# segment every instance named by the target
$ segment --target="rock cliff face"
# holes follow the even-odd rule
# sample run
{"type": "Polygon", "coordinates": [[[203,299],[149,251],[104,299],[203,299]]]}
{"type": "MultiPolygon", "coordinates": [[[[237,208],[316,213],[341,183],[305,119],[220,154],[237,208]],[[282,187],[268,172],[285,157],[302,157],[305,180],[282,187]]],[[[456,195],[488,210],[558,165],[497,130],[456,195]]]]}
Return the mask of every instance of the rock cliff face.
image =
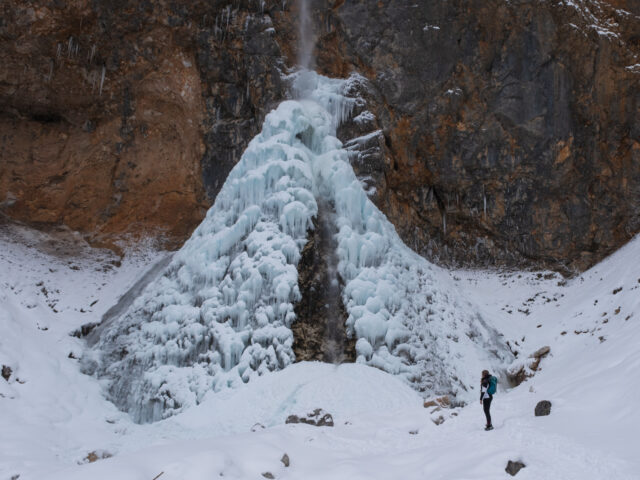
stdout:
{"type": "Polygon", "coordinates": [[[234,2],[233,9],[224,2],[56,1],[44,2],[3,2],[0,24],[0,143],[0,211],[14,218],[38,224],[64,224],[87,235],[95,243],[109,243],[127,236],[154,236],[169,242],[169,246],[180,244],[200,221],[225,178],[260,124],[263,113],[284,94],[280,78],[281,56],[268,13],[253,2],[234,2]]]}
{"type": "Polygon", "coordinates": [[[639,47],[640,29],[637,2],[613,2],[633,9],[626,12],[604,2],[471,1],[421,2],[391,0],[336,2],[328,18],[336,27],[342,57],[369,78],[380,98],[369,105],[383,131],[385,144],[376,167],[385,181],[378,181],[377,204],[388,214],[407,243],[429,257],[460,264],[525,263],[547,264],[556,268],[583,269],[626,242],[640,227],[640,123],[638,119],[640,86],[639,47]]]}
{"type": "MultiPolygon", "coordinates": [[[[352,150],[354,163],[378,205],[394,223],[408,245],[432,259],[454,264],[543,264],[562,269],[582,269],[594,263],[640,231],[640,43],[640,6],[631,0],[554,2],[527,0],[457,0],[426,2],[403,0],[317,0],[312,3],[317,35],[317,70],[338,77],[356,70],[370,81],[354,121],[340,131],[352,150]]],[[[106,243],[127,234],[161,234],[176,245],[190,234],[261,122],[265,113],[288,93],[283,76],[296,61],[296,4],[282,1],[105,2],[52,0],[4,2],[0,22],[0,210],[11,217],[32,222],[61,223],[106,243]]]]}

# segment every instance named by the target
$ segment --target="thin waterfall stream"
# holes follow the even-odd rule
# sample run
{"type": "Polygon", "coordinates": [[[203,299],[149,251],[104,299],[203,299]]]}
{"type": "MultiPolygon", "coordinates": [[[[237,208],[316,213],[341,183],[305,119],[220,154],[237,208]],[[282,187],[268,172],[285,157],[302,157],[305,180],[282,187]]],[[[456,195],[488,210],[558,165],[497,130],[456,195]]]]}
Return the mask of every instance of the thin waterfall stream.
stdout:
{"type": "MultiPolygon", "coordinates": [[[[299,274],[303,291],[302,299],[296,310],[298,320],[293,327],[294,335],[294,349],[297,361],[316,360],[337,364],[347,361],[355,362],[355,341],[349,339],[345,325],[347,318],[341,295],[342,288],[338,269],[336,212],[330,196],[331,189],[323,185],[316,185],[316,198],[318,206],[318,212],[314,220],[315,231],[310,233],[309,243],[303,252],[303,257],[299,265],[299,274]]],[[[315,39],[310,0],[299,0],[298,6],[299,14],[298,28],[299,32],[298,65],[301,69],[294,93],[302,100],[308,100],[315,89],[314,76],[311,71],[315,64],[313,54],[315,39]]],[[[313,151],[318,147],[311,144],[314,137],[312,129],[300,134],[300,139],[313,151]]]]}

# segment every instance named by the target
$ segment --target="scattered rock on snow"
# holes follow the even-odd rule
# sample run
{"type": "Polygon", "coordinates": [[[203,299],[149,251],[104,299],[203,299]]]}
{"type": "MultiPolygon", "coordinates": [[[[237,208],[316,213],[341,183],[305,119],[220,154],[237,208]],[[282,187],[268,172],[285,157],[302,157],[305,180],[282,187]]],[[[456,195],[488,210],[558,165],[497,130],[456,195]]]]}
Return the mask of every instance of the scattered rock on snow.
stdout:
{"type": "Polygon", "coordinates": [[[434,419],[432,417],[432,421],[437,425],[441,425],[445,420],[443,416],[441,415],[434,419]]]}
{"type": "Polygon", "coordinates": [[[547,416],[550,414],[551,408],[552,405],[550,401],[544,400],[539,402],[538,403],[535,408],[535,416],[547,416]]]}
{"type": "Polygon", "coordinates": [[[289,467],[290,465],[290,460],[288,454],[286,454],[286,453],[282,456],[281,461],[285,467],[289,467]]]}
{"type": "Polygon", "coordinates": [[[112,457],[112,454],[106,451],[98,450],[88,453],[87,455],[80,463],[79,461],[80,464],[89,463],[93,463],[97,461],[97,460],[104,459],[112,457]]]}
{"type": "Polygon", "coordinates": [[[451,401],[449,397],[445,395],[431,400],[425,400],[423,404],[424,408],[436,407],[438,409],[436,411],[442,408],[447,408],[451,407],[451,401]]]}
{"type": "Polygon", "coordinates": [[[262,475],[265,478],[273,480],[275,478],[273,474],[270,472],[263,472],[262,475]]]}
{"type": "Polygon", "coordinates": [[[265,426],[260,423],[255,423],[251,428],[251,432],[254,432],[265,429],[265,426]]]}
{"type": "Polygon", "coordinates": [[[550,347],[548,346],[544,346],[537,350],[537,351],[530,355],[530,358],[540,359],[545,357],[550,351],[550,347]]]}
{"type": "Polygon", "coordinates": [[[334,422],[332,416],[328,413],[322,409],[318,408],[312,412],[303,417],[295,415],[290,415],[286,420],[285,424],[296,423],[302,423],[315,426],[327,426],[334,427],[334,422]]]}
{"type": "Polygon", "coordinates": [[[77,329],[71,333],[71,336],[73,336],[77,338],[83,338],[89,335],[99,324],[99,322],[92,322],[83,325],[78,329],[77,329]]]}
{"type": "Polygon", "coordinates": [[[8,382],[12,373],[12,369],[8,366],[3,364],[1,374],[4,379],[8,382]]]}
{"type": "Polygon", "coordinates": [[[525,464],[519,461],[513,461],[509,460],[505,470],[508,473],[512,476],[515,476],[520,470],[526,466],[525,464]]]}
{"type": "Polygon", "coordinates": [[[532,377],[539,368],[541,360],[547,356],[550,352],[550,346],[544,346],[533,353],[526,359],[520,359],[511,364],[507,371],[507,376],[510,382],[514,386],[519,385],[528,378],[532,377]]]}

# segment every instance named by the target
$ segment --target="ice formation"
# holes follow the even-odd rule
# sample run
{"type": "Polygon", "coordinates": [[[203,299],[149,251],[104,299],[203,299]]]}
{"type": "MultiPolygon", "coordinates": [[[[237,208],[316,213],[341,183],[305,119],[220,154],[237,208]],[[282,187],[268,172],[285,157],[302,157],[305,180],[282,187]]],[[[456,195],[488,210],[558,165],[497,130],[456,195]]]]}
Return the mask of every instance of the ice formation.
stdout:
{"type": "Polygon", "coordinates": [[[285,101],[266,117],[261,133],[253,140],[229,176],[204,221],[176,255],[163,275],[148,287],[125,314],[105,327],[96,346],[83,360],[86,370],[109,379],[108,394],[113,402],[139,422],[157,421],[201,401],[208,392],[238,385],[264,373],[285,368],[293,362],[291,323],[295,321],[294,304],[300,300],[296,267],[320,199],[333,207],[342,299],[348,313],[347,332],[357,337],[357,361],[400,375],[426,394],[447,393],[463,398],[469,385],[475,382],[479,365],[497,364],[505,353],[497,336],[462,298],[458,297],[447,275],[403,245],[393,226],[368,198],[348,161],[349,155],[335,135],[338,124],[349,116],[354,101],[344,96],[350,80],[332,80],[305,70],[294,83],[298,99],[285,101]]]}

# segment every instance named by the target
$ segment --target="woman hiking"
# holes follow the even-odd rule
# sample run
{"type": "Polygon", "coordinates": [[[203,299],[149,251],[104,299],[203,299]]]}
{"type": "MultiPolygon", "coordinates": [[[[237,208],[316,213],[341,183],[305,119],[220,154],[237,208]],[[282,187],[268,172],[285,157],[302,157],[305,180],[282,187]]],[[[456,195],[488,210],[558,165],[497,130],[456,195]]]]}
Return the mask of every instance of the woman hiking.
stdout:
{"type": "Polygon", "coordinates": [[[489,370],[482,370],[480,403],[484,406],[483,407],[486,418],[486,425],[485,430],[488,431],[493,429],[490,412],[490,408],[493,396],[496,391],[497,381],[497,377],[490,375],[489,370]]]}

